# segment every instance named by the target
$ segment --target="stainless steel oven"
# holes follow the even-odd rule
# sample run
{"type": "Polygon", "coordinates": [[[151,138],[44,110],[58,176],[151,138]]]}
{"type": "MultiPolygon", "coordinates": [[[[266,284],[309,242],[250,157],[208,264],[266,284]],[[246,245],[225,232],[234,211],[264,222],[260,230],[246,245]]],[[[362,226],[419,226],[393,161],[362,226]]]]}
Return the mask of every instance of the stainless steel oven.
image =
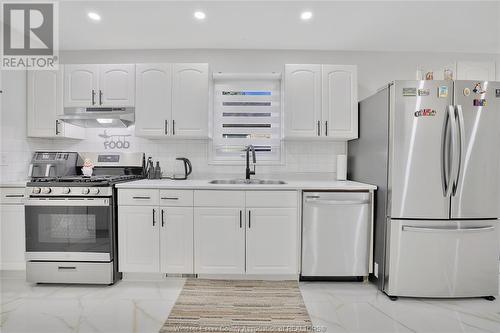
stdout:
{"type": "Polygon", "coordinates": [[[112,198],[98,198],[80,197],[70,198],[35,198],[27,199],[25,206],[26,250],[26,260],[79,261],[113,261],[113,236],[114,221],[113,216],[114,212],[112,198]]]}

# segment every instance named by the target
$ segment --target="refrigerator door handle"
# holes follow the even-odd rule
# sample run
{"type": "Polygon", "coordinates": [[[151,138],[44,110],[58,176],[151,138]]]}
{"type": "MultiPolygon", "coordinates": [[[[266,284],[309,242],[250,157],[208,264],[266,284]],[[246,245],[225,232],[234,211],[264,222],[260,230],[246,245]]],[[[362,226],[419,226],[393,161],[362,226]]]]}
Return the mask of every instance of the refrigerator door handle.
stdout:
{"type": "Polygon", "coordinates": [[[496,230],[494,226],[479,227],[457,228],[439,228],[423,227],[419,227],[403,226],[401,231],[416,232],[425,232],[434,233],[438,232],[449,233],[464,233],[485,232],[493,231],[496,230]]]}
{"type": "Polygon", "coordinates": [[[456,173],[454,176],[453,187],[453,191],[452,195],[455,196],[457,189],[460,176],[462,169],[462,155],[464,151],[465,135],[464,131],[465,129],[463,111],[461,105],[457,105],[456,110],[458,125],[458,145],[457,164],[456,173]]]}
{"type": "MultiPolygon", "coordinates": [[[[445,197],[450,197],[452,193],[453,188],[453,184],[452,177],[456,176],[458,166],[457,165],[457,123],[455,115],[455,110],[454,106],[450,105],[448,107],[448,120],[450,125],[451,131],[451,158],[450,156],[451,164],[451,171],[449,172],[449,176],[446,182],[446,188],[445,197]]],[[[444,158],[448,158],[446,155],[444,158]]]]}

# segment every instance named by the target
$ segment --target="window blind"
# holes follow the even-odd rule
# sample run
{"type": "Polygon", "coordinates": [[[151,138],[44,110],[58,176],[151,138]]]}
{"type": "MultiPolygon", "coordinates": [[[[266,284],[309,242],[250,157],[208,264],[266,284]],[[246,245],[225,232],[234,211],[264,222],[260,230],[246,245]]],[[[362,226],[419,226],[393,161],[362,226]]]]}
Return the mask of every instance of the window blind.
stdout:
{"type": "Polygon", "coordinates": [[[214,87],[213,148],[212,159],[221,162],[242,161],[245,156],[243,151],[247,145],[251,145],[255,147],[257,162],[281,162],[281,81],[279,77],[238,79],[233,76],[228,80],[220,79],[215,82],[214,87]]]}

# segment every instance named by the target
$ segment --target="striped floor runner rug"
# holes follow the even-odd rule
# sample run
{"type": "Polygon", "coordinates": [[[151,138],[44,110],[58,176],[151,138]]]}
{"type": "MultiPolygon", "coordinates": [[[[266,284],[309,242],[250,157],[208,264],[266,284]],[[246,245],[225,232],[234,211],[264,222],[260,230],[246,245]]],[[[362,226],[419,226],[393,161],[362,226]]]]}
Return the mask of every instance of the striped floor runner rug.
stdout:
{"type": "Polygon", "coordinates": [[[166,322],[165,322],[159,333],[176,332],[240,332],[245,333],[312,332],[311,321],[302,298],[297,281],[251,281],[188,279],[166,322]]]}

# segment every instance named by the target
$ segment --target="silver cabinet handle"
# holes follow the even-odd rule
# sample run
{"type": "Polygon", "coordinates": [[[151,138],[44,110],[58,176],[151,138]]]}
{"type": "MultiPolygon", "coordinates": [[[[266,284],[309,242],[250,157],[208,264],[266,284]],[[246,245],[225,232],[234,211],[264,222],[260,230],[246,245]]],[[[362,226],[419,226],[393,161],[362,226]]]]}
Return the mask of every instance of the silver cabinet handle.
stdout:
{"type": "Polygon", "coordinates": [[[95,91],[93,88],[91,91],[91,99],[92,105],[95,105],[95,91]]]}
{"type": "Polygon", "coordinates": [[[239,220],[240,230],[242,227],[242,210],[240,210],[239,213],[239,220]]]}
{"type": "Polygon", "coordinates": [[[76,270],[76,267],[74,266],[58,266],[58,270],[76,270]]]}
{"type": "Polygon", "coordinates": [[[102,97],[103,95],[102,90],[99,90],[99,104],[102,105],[102,97]]]}
{"type": "Polygon", "coordinates": [[[309,199],[305,199],[306,203],[329,204],[327,205],[358,205],[369,204],[369,200],[327,200],[309,199]]]}
{"type": "Polygon", "coordinates": [[[251,212],[249,209],[248,214],[249,219],[248,222],[248,227],[250,230],[251,226],[251,212]]]}
{"type": "Polygon", "coordinates": [[[179,198],[177,197],[161,197],[162,200],[179,200],[179,198]]]}
{"type": "Polygon", "coordinates": [[[168,120],[165,120],[164,129],[165,136],[166,135],[168,135],[168,120]]]}
{"type": "Polygon", "coordinates": [[[172,135],[175,135],[175,120],[172,120],[172,135]]]}
{"type": "Polygon", "coordinates": [[[328,136],[328,121],[325,121],[325,136],[328,136]]]}
{"type": "Polygon", "coordinates": [[[494,231],[496,227],[492,226],[482,227],[458,228],[454,229],[446,228],[439,228],[419,227],[403,226],[402,231],[416,232],[437,233],[468,233],[479,232],[494,231]]]}
{"type": "Polygon", "coordinates": [[[163,208],[161,211],[161,226],[164,227],[165,223],[164,212],[163,208]]]}
{"type": "Polygon", "coordinates": [[[320,136],[320,122],[318,119],[317,124],[317,136],[320,136]]]}
{"type": "Polygon", "coordinates": [[[4,196],[7,198],[23,198],[24,196],[23,194],[15,195],[10,195],[8,194],[4,196]]]}
{"type": "Polygon", "coordinates": [[[147,200],[151,199],[151,197],[147,196],[133,196],[132,198],[134,199],[147,200]]]}
{"type": "Polygon", "coordinates": [[[153,210],[152,219],[152,223],[154,227],[156,225],[155,214],[156,216],[156,211],[153,207],[152,212],[153,210]]]}

